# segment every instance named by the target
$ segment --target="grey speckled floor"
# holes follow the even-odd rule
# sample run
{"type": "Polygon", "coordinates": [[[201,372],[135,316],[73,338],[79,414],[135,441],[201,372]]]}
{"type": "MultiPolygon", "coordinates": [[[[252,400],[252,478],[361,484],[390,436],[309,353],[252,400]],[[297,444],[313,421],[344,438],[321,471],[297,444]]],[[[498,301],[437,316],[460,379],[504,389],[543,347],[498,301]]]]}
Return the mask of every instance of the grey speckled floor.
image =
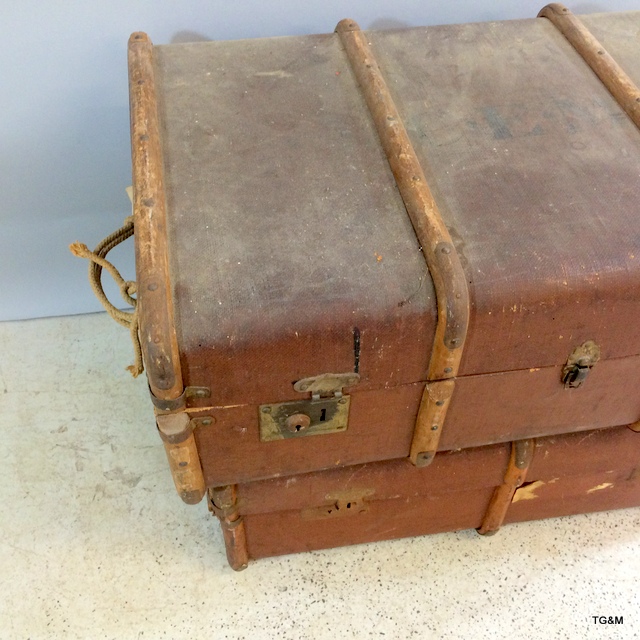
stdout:
{"type": "Polygon", "coordinates": [[[132,355],[127,332],[103,314],[0,324],[0,413],[2,441],[0,452],[0,638],[278,638],[282,639],[403,638],[640,638],[640,508],[507,526],[496,537],[482,538],[469,531],[262,560],[238,575],[227,567],[220,532],[203,505],[185,506],[175,494],[162,447],[155,431],[144,379],[132,380],[124,369],[132,355]],[[600,625],[592,616],[623,617],[623,625],[600,625]]]}

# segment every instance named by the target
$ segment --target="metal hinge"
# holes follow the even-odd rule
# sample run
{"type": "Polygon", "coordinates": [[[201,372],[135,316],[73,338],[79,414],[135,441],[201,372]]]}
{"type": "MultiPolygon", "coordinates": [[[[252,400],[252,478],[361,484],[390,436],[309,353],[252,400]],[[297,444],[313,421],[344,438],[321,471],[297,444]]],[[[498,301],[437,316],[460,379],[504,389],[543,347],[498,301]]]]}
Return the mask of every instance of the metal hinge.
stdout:
{"type": "Polygon", "coordinates": [[[357,384],[361,377],[356,373],[324,374],[299,380],[294,385],[294,390],[300,393],[310,393],[311,397],[303,400],[263,405],[259,406],[260,434],[261,441],[270,441],[282,439],[341,432],[347,430],[350,404],[350,397],[343,394],[343,388],[357,384]]]}
{"type": "Polygon", "coordinates": [[[156,397],[150,389],[149,390],[153,405],[160,411],[169,412],[181,410],[186,407],[186,398],[196,398],[200,399],[209,398],[211,394],[210,387],[187,386],[179,397],[172,399],[164,399],[156,397]]]}

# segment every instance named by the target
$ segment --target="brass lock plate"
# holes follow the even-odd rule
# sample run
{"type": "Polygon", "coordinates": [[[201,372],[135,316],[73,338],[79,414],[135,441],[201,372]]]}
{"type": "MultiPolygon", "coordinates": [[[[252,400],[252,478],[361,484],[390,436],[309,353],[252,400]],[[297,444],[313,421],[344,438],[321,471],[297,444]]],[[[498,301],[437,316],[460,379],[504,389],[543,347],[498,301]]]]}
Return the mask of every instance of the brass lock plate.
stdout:
{"type": "Polygon", "coordinates": [[[344,395],[335,397],[303,400],[263,405],[259,406],[260,440],[264,442],[347,431],[350,402],[350,396],[344,395]]]}

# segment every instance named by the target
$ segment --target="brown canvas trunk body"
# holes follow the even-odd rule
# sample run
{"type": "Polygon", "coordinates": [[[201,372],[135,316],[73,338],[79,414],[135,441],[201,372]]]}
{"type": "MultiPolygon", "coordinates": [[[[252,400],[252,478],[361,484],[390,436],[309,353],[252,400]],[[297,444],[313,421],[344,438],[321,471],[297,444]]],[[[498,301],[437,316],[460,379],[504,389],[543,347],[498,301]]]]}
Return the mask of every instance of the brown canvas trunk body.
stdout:
{"type": "MultiPolygon", "coordinates": [[[[419,469],[404,460],[359,465],[349,468],[301,475],[291,479],[275,479],[239,485],[237,495],[237,508],[244,521],[246,547],[248,559],[403,537],[482,527],[495,491],[503,484],[509,461],[510,446],[501,444],[440,454],[428,468],[419,469]]],[[[508,508],[500,524],[640,505],[640,435],[623,427],[538,439],[524,484],[514,488],[508,508]]]]}
{"type": "MultiPolygon", "coordinates": [[[[341,21],[335,34],[246,41],[153,46],[145,34],[133,34],[129,48],[139,335],[158,421],[178,490],[185,501],[198,502],[209,487],[231,547],[246,533],[251,557],[302,549],[294,544],[268,547],[259,532],[291,522],[318,502],[272,505],[275,515],[238,508],[271,477],[317,483],[320,494],[343,472],[311,473],[353,465],[379,475],[399,497],[398,478],[437,479],[440,488],[422,497],[418,511],[442,492],[459,490],[467,505],[456,514],[400,528],[397,535],[478,526],[514,441],[631,424],[640,419],[640,324],[635,321],[640,305],[640,116],[638,44],[639,13],[586,16],[581,26],[561,5],[550,5],[534,20],[362,33],[352,21],[341,21]],[[460,487],[448,484],[454,469],[466,462],[488,474],[460,487]],[[470,452],[434,454],[493,445],[470,452]],[[421,476],[415,467],[433,465],[421,476]]],[[[311,548],[384,536],[328,533],[311,548]]],[[[555,508],[529,511],[514,504],[508,517],[547,517],[555,508]]],[[[599,495],[578,501],[578,510],[600,509],[599,495]]],[[[377,519],[383,502],[370,503],[365,519],[377,519]]],[[[293,496],[273,480],[274,496],[293,496]]],[[[402,498],[384,505],[404,509],[402,498]]]]}

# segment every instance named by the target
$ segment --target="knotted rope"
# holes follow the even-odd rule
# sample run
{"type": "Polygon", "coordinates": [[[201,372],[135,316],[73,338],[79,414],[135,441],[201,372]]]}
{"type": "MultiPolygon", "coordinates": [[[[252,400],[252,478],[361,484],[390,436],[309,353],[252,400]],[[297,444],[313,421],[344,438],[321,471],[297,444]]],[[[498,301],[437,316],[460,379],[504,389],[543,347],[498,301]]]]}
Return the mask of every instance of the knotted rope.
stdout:
{"type": "Polygon", "coordinates": [[[84,243],[76,242],[70,245],[70,251],[76,256],[90,260],[89,269],[89,281],[96,296],[109,315],[117,322],[129,329],[135,353],[135,363],[127,368],[134,377],[140,375],[144,370],[140,341],[138,331],[139,327],[137,301],[133,296],[136,292],[136,282],[124,280],[115,266],[106,259],[106,255],[116,246],[130,237],[134,234],[134,227],[133,216],[126,218],[123,227],[113,233],[100,242],[92,252],[84,243]],[[108,299],[102,287],[101,278],[103,268],[108,271],[116,283],[125,302],[133,307],[133,312],[125,312],[115,307],[108,299]]]}

